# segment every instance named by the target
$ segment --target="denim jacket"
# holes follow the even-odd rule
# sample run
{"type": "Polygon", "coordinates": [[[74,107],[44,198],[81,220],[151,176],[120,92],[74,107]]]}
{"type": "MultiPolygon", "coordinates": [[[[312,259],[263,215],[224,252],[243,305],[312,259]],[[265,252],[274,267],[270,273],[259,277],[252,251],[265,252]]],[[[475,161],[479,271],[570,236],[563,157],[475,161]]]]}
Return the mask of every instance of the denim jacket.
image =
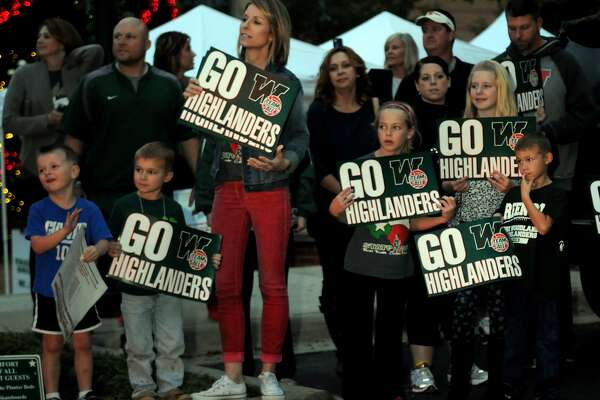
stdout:
{"type": "MultiPolygon", "coordinates": [[[[246,191],[260,191],[288,185],[289,177],[305,154],[308,146],[309,136],[303,106],[303,93],[301,89],[297,96],[292,109],[284,126],[280,137],[279,144],[283,145],[284,158],[290,161],[289,167],[284,171],[261,171],[247,166],[247,160],[252,157],[257,158],[263,154],[253,149],[242,147],[242,178],[246,191]]],[[[228,142],[220,140],[215,140],[215,151],[211,171],[212,178],[216,179],[220,164],[221,154],[223,146],[228,146],[228,142]]],[[[299,81],[295,75],[284,67],[277,67],[271,64],[266,68],[268,72],[279,74],[289,79],[299,81]]]]}

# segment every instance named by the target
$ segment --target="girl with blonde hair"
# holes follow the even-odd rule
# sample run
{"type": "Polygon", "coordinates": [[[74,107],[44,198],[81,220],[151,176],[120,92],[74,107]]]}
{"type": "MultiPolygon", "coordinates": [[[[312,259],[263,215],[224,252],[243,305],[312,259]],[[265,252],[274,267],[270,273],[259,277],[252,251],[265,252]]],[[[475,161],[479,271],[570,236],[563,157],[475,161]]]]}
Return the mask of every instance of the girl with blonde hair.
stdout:
{"type": "MultiPolygon", "coordinates": [[[[455,297],[452,324],[451,380],[448,400],[462,400],[468,398],[471,383],[470,378],[474,360],[474,332],[477,325],[477,306],[484,301],[490,320],[490,332],[488,342],[488,399],[502,399],[502,371],[504,348],[504,299],[501,284],[490,284],[484,287],[463,290],[455,297]]],[[[469,75],[464,118],[511,117],[517,117],[517,110],[509,76],[505,69],[498,62],[486,60],[475,65],[469,75]]],[[[443,187],[447,190],[456,192],[457,210],[453,225],[492,216],[499,206],[509,185],[508,178],[494,170],[488,181],[469,180],[465,178],[444,182],[443,187]]]]}

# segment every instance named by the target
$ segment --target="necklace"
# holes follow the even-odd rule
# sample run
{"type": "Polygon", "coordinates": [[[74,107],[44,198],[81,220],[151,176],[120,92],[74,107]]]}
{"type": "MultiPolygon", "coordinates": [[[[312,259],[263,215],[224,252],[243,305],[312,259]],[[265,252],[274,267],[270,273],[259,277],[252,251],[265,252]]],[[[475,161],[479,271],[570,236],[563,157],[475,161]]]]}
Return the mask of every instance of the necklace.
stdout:
{"type": "MultiPolygon", "coordinates": [[[[163,215],[162,219],[167,219],[166,214],[166,204],[164,196],[162,196],[163,215]]],[[[138,194],[138,199],[141,212],[141,213],[145,215],[144,209],[141,197],[138,194]]]]}

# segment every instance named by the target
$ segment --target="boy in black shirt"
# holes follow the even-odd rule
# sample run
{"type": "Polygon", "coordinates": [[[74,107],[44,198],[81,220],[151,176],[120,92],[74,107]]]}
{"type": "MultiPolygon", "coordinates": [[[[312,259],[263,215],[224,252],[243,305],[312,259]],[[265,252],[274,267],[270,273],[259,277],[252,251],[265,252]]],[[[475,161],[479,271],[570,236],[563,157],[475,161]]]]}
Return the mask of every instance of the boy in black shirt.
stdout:
{"type": "Polygon", "coordinates": [[[543,400],[558,399],[559,348],[558,333],[558,300],[560,276],[559,272],[562,247],[560,225],[566,213],[566,192],[558,188],[549,178],[547,168],[553,158],[549,141],[545,136],[537,135],[527,135],[519,141],[515,149],[516,159],[522,179],[520,186],[513,187],[506,195],[499,209],[503,219],[503,226],[513,243],[523,269],[523,279],[506,283],[506,312],[507,322],[504,373],[507,392],[505,399],[516,399],[523,388],[525,377],[524,368],[528,360],[528,322],[534,323],[536,352],[538,362],[537,375],[538,387],[541,391],[543,400]]]}

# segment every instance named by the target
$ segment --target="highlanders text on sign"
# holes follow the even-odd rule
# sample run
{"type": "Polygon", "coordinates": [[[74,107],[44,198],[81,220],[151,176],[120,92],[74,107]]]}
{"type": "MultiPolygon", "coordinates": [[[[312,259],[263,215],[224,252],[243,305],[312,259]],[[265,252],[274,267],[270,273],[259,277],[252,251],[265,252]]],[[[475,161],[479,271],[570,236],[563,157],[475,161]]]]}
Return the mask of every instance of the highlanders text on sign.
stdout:
{"type": "Polygon", "coordinates": [[[499,230],[500,220],[488,218],[458,225],[458,226],[416,236],[416,241],[427,291],[430,296],[458,291],[463,289],[488,283],[522,276],[519,259],[514,255],[508,237],[499,230]]]}
{"type": "Polygon", "coordinates": [[[339,171],[341,186],[345,188],[351,186],[354,190],[354,202],[345,210],[346,222],[351,225],[387,221],[417,216],[430,215],[439,212],[439,192],[430,153],[416,153],[411,155],[402,155],[359,160],[342,164],[339,171]]]}
{"type": "Polygon", "coordinates": [[[175,225],[163,220],[156,220],[143,214],[133,213],[127,219],[119,239],[122,249],[120,256],[113,259],[107,276],[118,279],[129,285],[155,289],[163,293],[193,300],[207,301],[213,287],[215,273],[211,256],[219,251],[221,237],[180,225],[175,225]]]}
{"type": "Polygon", "coordinates": [[[211,48],[203,59],[198,76],[199,85],[205,90],[199,95],[190,97],[186,100],[179,122],[224,139],[268,154],[273,153],[286,120],[300,89],[299,82],[288,80],[262,70],[213,48],[211,48]]]}
{"type": "Polygon", "coordinates": [[[514,153],[514,149],[519,139],[525,135],[532,133],[535,128],[535,119],[531,117],[497,117],[492,118],[453,119],[441,121],[439,126],[440,178],[444,180],[451,180],[466,177],[473,179],[485,179],[491,176],[494,171],[499,172],[510,178],[520,177],[514,153]]]}

